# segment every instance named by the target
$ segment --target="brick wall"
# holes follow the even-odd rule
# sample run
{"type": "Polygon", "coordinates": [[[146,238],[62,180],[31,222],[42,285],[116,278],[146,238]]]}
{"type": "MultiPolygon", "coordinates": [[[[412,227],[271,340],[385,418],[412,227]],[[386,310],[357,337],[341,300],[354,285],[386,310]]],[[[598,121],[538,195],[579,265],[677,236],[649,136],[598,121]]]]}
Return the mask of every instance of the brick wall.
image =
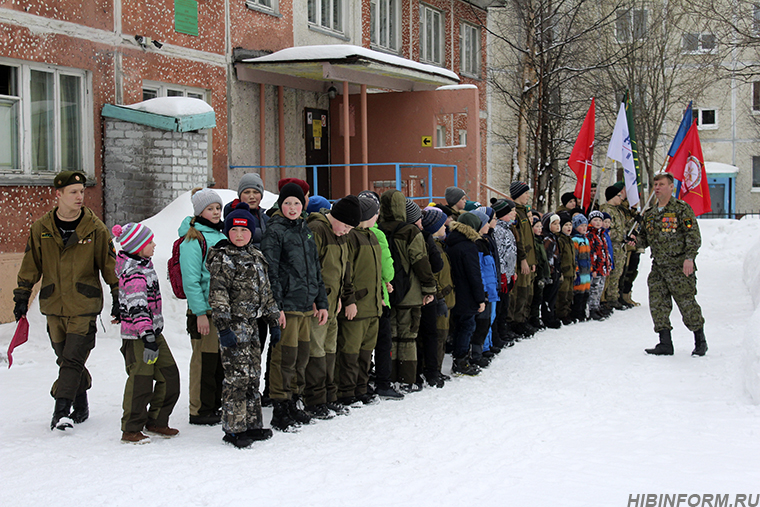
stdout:
{"type": "Polygon", "coordinates": [[[142,220],[155,214],[165,207],[181,194],[197,186],[206,186],[209,174],[207,153],[208,149],[207,134],[195,132],[172,132],[118,120],[105,120],[105,156],[104,165],[105,219],[107,226],[142,220]]]}

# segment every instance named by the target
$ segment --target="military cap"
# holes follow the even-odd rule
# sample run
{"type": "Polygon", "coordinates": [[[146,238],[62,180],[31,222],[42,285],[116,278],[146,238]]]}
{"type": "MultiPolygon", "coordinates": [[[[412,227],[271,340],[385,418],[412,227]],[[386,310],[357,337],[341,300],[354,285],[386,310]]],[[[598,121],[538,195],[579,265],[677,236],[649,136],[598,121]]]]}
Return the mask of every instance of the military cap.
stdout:
{"type": "Polygon", "coordinates": [[[62,171],[55,176],[54,181],[54,187],[58,189],[74,184],[86,184],[86,177],[84,173],[80,171],[62,171]]]}

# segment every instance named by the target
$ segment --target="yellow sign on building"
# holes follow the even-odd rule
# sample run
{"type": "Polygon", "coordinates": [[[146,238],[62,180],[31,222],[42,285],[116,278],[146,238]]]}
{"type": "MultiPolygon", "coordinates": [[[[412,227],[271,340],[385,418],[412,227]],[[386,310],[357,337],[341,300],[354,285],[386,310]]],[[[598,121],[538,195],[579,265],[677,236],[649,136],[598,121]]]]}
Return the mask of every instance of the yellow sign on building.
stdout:
{"type": "Polygon", "coordinates": [[[421,143],[423,148],[424,147],[432,147],[432,136],[422,136],[421,143]]]}

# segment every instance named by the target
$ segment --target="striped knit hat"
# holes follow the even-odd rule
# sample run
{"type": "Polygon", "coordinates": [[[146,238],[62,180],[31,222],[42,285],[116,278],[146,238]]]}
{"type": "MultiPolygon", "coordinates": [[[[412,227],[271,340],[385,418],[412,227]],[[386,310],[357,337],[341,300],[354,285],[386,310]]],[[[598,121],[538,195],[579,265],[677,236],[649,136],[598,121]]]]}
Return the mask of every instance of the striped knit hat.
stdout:
{"type": "Polygon", "coordinates": [[[154,237],[153,232],[145,225],[138,223],[129,223],[124,226],[116,225],[112,228],[112,232],[115,237],[117,242],[121,245],[122,250],[130,254],[136,254],[152,241],[154,237]]]}

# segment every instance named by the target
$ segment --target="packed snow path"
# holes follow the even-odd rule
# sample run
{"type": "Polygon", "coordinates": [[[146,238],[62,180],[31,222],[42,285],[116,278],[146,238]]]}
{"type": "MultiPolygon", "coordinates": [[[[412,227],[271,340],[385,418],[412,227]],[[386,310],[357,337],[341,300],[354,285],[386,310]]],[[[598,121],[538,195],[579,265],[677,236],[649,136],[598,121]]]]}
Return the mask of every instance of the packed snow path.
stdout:
{"type": "MultiPolygon", "coordinates": [[[[757,493],[760,468],[760,409],[744,391],[745,330],[754,310],[749,291],[742,281],[743,258],[760,237],[760,222],[700,221],[704,243],[697,261],[699,296],[705,316],[709,350],[705,358],[692,358],[693,338],[673,310],[675,357],[648,357],[642,350],[656,343],[646,301],[647,252],[632,296],[643,306],[615,314],[608,320],[545,331],[504,351],[478,378],[456,378],[443,389],[428,388],[399,402],[387,401],[352,411],[351,415],[306,426],[298,434],[281,434],[242,451],[223,444],[221,427],[191,427],[187,421],[187,367],[190,355],[189,340],[184,331],[184,302],[169,302],[166,335],[182,374],[183,392],[170,422],[182,432],[172,440],[155,439],[147,446],[122,445],[119,440],[124,371],[117,328],[105,322],[88,365],[93,377],[90,419],[65,435],[48,430],[53,404],[47,390],[57,371],[36,302],[30,311],[31,341],[17,349],[13,368],[0,367],[0,423],[4,433],[0,445],[0,505],[155,506],[237,505],[320,506],[381,506],[396,505],[627,506],[631,494],[709,493],[718,494],[757,493]]],[[[14,325],[0,325],[0,350],[6,351],[14,325]]],[[[174,238],[157,236],[164,250],[174,238]]],[[[272,409],[265,409],[267,423],[272,409]]]]}

